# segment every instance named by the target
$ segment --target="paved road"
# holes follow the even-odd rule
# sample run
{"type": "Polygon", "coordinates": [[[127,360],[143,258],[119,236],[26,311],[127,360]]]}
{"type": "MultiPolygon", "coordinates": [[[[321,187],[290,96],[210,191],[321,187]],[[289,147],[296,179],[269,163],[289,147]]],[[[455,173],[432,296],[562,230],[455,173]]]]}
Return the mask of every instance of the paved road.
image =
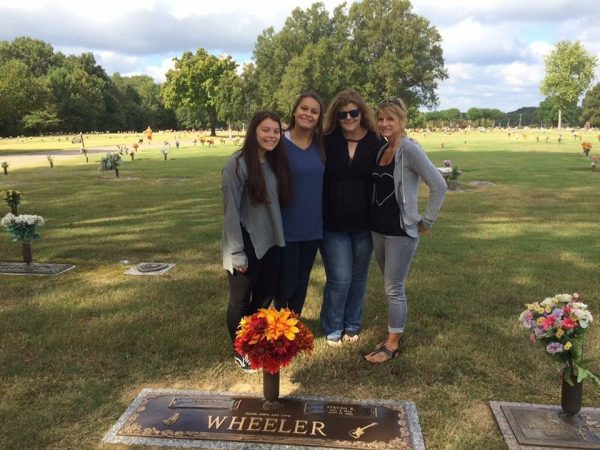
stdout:
{"type": "MultiPolygon", "coordinates": [[[[6,161],[10,163],[9,170],[25,165],[29,166],[43,162],[44,164],[48,164],[47,157],[51,155],[55,161],[75,156],[79,156],[83,157],[82,153],[78,150],[68,149],[63,150],[54,150],[31,152],[26,151],[12,154],[0,154],[0,161],[6,161]]],[[[110,146],[88,148],[88,156],[91,156],[95,154],[104,154],[108,152],[117,152],[116,145],[108,145],[110,146]]],[[[150,147],[144,147],[145,149],[150,147]]]]}

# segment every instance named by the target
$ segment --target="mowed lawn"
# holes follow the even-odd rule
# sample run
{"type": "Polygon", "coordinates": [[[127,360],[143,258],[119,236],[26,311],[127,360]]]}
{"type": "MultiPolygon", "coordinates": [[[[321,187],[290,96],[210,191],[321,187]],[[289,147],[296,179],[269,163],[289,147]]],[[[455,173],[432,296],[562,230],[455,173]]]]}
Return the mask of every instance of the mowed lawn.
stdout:
{"type": "MultiPolygon", "coordinates": [[[[113,172],[98,172],[98,154],[60,159],[52,170],[46,161],[24,165],[12,162],[6,153],[44,148],[31,142],[0,141],[0,161],[10,161],[9,176],[0,175],[0,190],[16,189],[25,193],[19,212],[44,215],[48,223],[41,230],[43,239],[33,244],[34,262],[76,263],[76,269],[56,277],[0,276],[0,449],[64,449],[121,448],[101,445],[101,439],[143,387],[255,393],[261,395],[261,374],[244,374],[234,366],[225,325],[227,283],[220,259],[221,212],[220,169],[235,147],[230,143],[193,147],[191,135],[181,138],[182,149],[171,148],[166,162],[157,146],[143,146],[133,162],[126,157],[117,180],[113,172]],[[162,277],[133,277],[122,273],[138,262],[172,262],[178,265],[162,277]]],[[[319,258],[315,264],[303,318],[317,335],[314,356],[298,359],[282,373],[282,394],[415,401],[427,449],[506,449],[488,404],[489,400],[559,404],[561,380],[560,366],[544,355],[542,347],[532,345],[517,319],[525,304],[556,294],[578,292],[600,322],[600,171],[592,172],[590,162],[582,156],[580,141],[565,131],[559,144],[557,131],[520,133],[488,132],[413,134],[438,167],[448,158],[461,168],[460,191],[448,193],[438,222],[421,242],[408,279],[409,320],[400,357],[387,364],[372,367],[361,359],[387,331],[387,309],[380,272],[372,261],[361,342],[336,350],[325,345],[318,320],[325,274],[319,258]]],[[[0,229],[0,261],[20,261],[21,247],[0,229]]],[[[600,357],[600,325],[596,322],[589,331],[585,352],[588,357],[600,357]]],[[[600,406],[600,389],[587,382],[584,387],[584,406],[600,406]]],[[[582,137],[593,144],[591,155],[600,153],[595,132],[582,137]]],[[[99,136],[93,145],[116,145],[115,139],[99,136]]],[[[174,141],[156,133],[155,142],[174,141]]],[[[427,191],[424,186],[421,192],[423,209],[427,191]]],[[[600,373],[600,361],[590,365],[600,373]]],[[[9,210],[0,204],[0,216],[9,210]]]]}

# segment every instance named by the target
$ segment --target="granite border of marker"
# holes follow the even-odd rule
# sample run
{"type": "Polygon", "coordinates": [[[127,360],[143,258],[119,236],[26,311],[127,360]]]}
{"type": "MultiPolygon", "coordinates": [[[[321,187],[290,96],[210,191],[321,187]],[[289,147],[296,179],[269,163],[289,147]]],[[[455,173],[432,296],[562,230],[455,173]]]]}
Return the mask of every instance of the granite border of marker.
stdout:
{"type": "Polygon", "coordinates": [[[578,415],[572,418],[563,415],[561,407],[556,405],[549,405],[512,402],[490,401],[490,407],[507,446],[511,450],[589,449],[600,449],[600,408],[584,407],[578,415]],[[543,430],[549,430],[554,434],[562,431],[568,439],[559,439],[555,436],[543,438],[543,430]],[[597,436],[595,443],[587,440],[593,435],[597,436]],[[570,438],[566,435],[579,436],[570,438]],[[520,413],[518,418],[515,411],[520,413]],[[524,416],[528,420],[523,420],[524,416]]]}
{"type": "Polygon", "coordinates": [[[28,264],[20,262],[0,262],[0,275],[11,275],[26,276],[30,275],[39,276],[53,276],[62,274],[75,268],[76,266],[72,264],[46,263],[34,263],[28,264]],[[15,271],[6,271],[2,267],[11,266],[23,270],[15,271]],[[59,269],[55,272],[44,271],[44,269],[49,267],[59,269]]]}
{"type": "Polygon", "coordinates": [[[141,264],[152,264],[150,263],[142,262],[124,272],[124,274],[130,275],[141,276],[152,276],[161,275],[167,272],[173,268],[177,264],[173,263],[165,263],[168,265],[164,269],[157,271],[147,272],[143,272],[139,271],[137,267],[141,264]]]}
{"type": "MultiPolygon", "coordinates": [[[[202,439],[179,439],[144,437],[124,436],[117,435],[150,394],[171,394],[175,396],[196,395],[219,395],[241,397],[256,397],[258,396],[245,393],[217,392],[195,391],[196,390],[156,389],[144,388],[117,421],[103,437],[102,442],[108,444],[159,446],[164,447],[187,448],[198,448],[228,450],[256,449],[265,450],[327,450],[340,447],[329,447],[290,445],[275,443],[246,442],[202,439]]],[[[285,398],[296,400],[338,402],[349,402],[353,404],[378,406],[393,405],[401,405],[406,413],[406,424],[410,431],[412,450],[425,450],[425,446],[415,403],[407,401],[375,400],[376,399],[362,400],[350,399],[338,397],[302,396],[286,396],[285,398]]]]}

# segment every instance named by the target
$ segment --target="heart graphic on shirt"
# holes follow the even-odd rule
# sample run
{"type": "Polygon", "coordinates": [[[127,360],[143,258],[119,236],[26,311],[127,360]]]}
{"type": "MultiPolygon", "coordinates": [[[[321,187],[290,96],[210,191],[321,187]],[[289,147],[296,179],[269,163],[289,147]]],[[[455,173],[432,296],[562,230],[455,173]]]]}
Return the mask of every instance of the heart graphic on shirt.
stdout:
{"type": "MultiPolygon", "coordinates": [[[[379,207],[383,205],[390,197],[394,195],[394,191],[392,189],[392,192],[388,195],[380,202],[378,199],[378,194],[376,186],[375,189],[375,201],[377,205],[379,207]]],[[[381,174],[377,173],[373,173],[373,175],[382,178],[386,176],[392,178],[393,181],[393,177],[391,174],[385,173],[381,174]]]]}

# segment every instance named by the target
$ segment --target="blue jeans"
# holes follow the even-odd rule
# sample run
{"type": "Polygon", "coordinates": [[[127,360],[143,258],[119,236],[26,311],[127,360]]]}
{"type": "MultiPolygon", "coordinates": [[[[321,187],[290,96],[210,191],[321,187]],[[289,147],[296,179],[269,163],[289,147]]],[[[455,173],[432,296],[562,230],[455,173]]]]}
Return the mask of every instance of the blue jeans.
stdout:
{"type": "Polygon", "coordinates": [[[379,266],[383,275],[385,291],[388,299],[388,309],[389,317],[388,332],[396,334],[403,333],[407,318],[408,310],[405,292],[405,279],[407,275],[418,245],[419,239],[406,236],[389,236],[380,234],[376,232],[372,232],[373,245],[376,258],[379,266]]]}
{"type": "Polygon", "coordinates": [[[320,316],[321,326],[328,340],[339,340],[344,332],[348,334],[356,334],[360,332],[363,313],[363,306],[367,283],[372,247],[370,231],[363,231],[350,233],[338,232],[331,232],[324,230],[320,250],[326,273],[326,280],[323,297],[324,297],[320,316]]]}
{"type": "Polygon", "coordinates": [[[310,241],[287,242],[285,247],[281,249],[281,263],[279,277],[278,293],[274,303],[277,309],[288,308],[300,315],[306,298],[310,275],[319,245],[320,240],[312,240],[310,241]]]}

